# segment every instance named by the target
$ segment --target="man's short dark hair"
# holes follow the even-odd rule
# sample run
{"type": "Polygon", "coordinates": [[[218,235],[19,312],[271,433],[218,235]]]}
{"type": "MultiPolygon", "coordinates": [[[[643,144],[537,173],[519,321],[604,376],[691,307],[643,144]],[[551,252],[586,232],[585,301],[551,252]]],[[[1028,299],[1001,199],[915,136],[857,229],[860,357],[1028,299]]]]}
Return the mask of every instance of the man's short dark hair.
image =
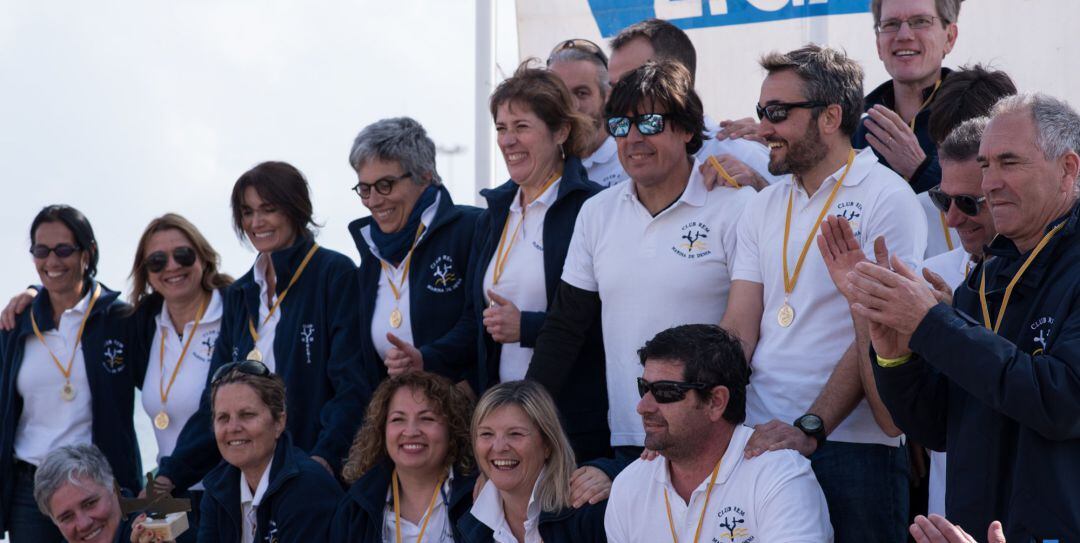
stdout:
{"type": "Polygon", "coordinates": [[[620,79],[613,88],[604,110],[605,118],[626,115],[633,115],[641,108],[663,108],[665,112],[665,122],[667,126],[676,126],[693,136],[686,146],[686,153],[693,154],[701,149],[705,136],[703,105],[693,86],[688,70],[680,62],[669,60],[651,60],[620,79]]]}
{"type": "Polygon", "coordinates": [[[947,136],[938,146],[939,161],[963,162],[976,159],[981,142],[982,136],[989,121],[989,117],[977,117],[963,122],[950,132],[947,136]]]}
{"type": "MultiPolygon", "coordinates": [[[[860,65],[840,50],[810,44],[786,53],[772,52],[761,57],[760,64],[770,75],[785,70],[791,70],[802,80],[805,101],[820,102],[830,105],[835,104],[841,106],[842,116],[840,128],[843,133],[850,136],[857,129],[863,110],[863,71],[860,65]]],[[[820,115],[822,108],[816,108],[812,110],[814,120],[820,115]]]]}
{"type": "Polygon", "coordinates": [[[970,67],[966,66],[950,73],[943,81],[934,98],[928,123],[930,137],[939,146],[956,127],[966,120],[988,115],[993,105],[1002,98],[1017,94],[1017,88],[1007,73],[997,70],[990,70],[979,64],[970,67]]]}
{"type": "MultiPolygon", "coordinates": [[[[740,342],[736,337],[716,325],[698,324],[687,324],[668,329],[659,333],[638,350],[638,356],[643,366],[647,360],[665,360],[682,362],[684,366],[683,381],[704,383],[713,386],[725,386],[729,392],[729,402],[723,414],[724,419],[732,424],[740,424],[745,420],[746,402],[746,391],[751,373],[740,342]]],[[[702,400],[708,395],[708,391],[696,391],[702,400]]]]}
{"type": "Polygon", "coordinates": [[[696,68],[696,50],[692,42],[685,32],[669,22],[655,18],[650,18],[629,26],[620,31],[610,42],[611,51],[616,51],[635,39],[640,38],[647,39],[654,51],[655,59],[673,59],[683,64],[690,73],[691,83],[695,80],[696,68]]]}

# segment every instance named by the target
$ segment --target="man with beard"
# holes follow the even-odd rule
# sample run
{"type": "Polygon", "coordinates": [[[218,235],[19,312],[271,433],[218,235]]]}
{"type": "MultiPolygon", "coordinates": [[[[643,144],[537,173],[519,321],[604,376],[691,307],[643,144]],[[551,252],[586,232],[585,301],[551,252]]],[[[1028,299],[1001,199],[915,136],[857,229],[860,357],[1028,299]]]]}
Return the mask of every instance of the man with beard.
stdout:
{"type": "Polygon", "coordinates": [[[809,249],[826,215],[848,219],[859,246],[867,247],[877,236],[887,236],[900,257],[914,265],[920,261],[926,244],[926,225],[910,185],[879,162],[871,150],[854,151],[849,140],[861,113],[863,72],[857,63],[836,50],[809,45],[786,54],[767,54],[760,63],[768,74],[762,86],[758,107],[762,135],[770,147],[770,173],[787,174],[782,181],[763,190],[749,205],[739,226],[737,255],[729,301],[721,326],[739,336],[754,369],[747,398],[747,424],[756,428],[745,449],[748,456],[790,447],[809,457],[825,495],[838,542],[902,542],[905,538],[907,499],[907,460],[899,434],[879,401],[864,401],[864,380],[859,371],[854,327],[848,304],[832,282],[822,256],[809,249]]]}

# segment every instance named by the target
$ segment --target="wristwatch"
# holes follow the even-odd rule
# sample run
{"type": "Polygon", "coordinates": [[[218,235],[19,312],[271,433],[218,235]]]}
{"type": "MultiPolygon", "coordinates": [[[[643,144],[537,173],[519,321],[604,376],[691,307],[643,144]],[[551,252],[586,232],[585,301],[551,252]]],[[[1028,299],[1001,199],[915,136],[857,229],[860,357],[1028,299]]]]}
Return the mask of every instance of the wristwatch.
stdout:
{"type": "Polygon", "coordinates": [[[811,413],[806,413],[794,421],[793,425],[807,435],[814,438],[817,442],[818,449],[826,439],[825,429],[823,421],[819,416],[811,413]]]}

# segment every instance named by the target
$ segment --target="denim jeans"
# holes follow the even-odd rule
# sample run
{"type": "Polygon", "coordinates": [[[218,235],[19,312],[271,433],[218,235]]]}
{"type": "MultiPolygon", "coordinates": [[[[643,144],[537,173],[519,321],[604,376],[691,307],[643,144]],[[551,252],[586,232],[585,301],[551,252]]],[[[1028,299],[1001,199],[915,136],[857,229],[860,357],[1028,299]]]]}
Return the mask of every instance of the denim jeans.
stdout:
{"type": "Polygon", "coordinates": [[[14,490],[10,506],[7,526],[11,543],[63,543],[64,539],[54,523],[40,512],[33,497],[33,478],[35,469],[30,465],[19,461],[13,468],[15,479],[14,490]]]}
{"type": "Polygon", "coordinates": [[[907,525],[909,497],[908,475],[909,471],[906,446],[892,447],[884,445],[826,441],[811,457],[812,467],[825,495],[835,535],[835,543],[903,543],[907,541],[907,525]]]}

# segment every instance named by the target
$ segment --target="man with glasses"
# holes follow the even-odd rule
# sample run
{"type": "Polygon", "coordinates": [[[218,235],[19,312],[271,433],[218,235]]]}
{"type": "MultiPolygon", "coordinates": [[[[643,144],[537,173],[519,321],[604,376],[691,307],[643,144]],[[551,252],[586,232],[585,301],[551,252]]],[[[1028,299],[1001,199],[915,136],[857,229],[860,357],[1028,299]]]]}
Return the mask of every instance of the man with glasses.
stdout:
{"type": "Polygon", "coordinates": [[[605,530],[610,543],[673,541],[698,542],[719,541],[806,542],[823,543],[833,540],[825,499],[807,460],[794,451],[780,450],[747,459],[743,452],[753,430],[741,424],[745,417],[746,389],[751,372],[737,339],[715,325],[689,324],[662,331],[637,350],[644,375],[636,380],[640,399],[636,407],[645,427],[645,446],[662,454],[653,460],[638,460],[622,471],[613,483],[605,515],[605,530]]]}
{"type": "Polygon", "coordinates": [[[905,538],[907,498],[907,460],[899,435],[880,402],[863,401],[865,386],[859,370],[854,327],[848,304],[832,282],[820,252],[810,250],[824,218],[843,217],[852,223],[853,237],[862,248],[883,234],[894,240],[898,255],[910,264],[920,262],[926,239],[925,222],[911,188],[868,150],[856,152],[849,141],[861,114],[863,72],[857,63],[838,51],[811,45],[784,54],[768,53],[760,63],[768,74],[762,85],[758,108],[762,119],[761,134],[770,146],[770,171],[785,178],[760,193],[751,203],[739,224],[737,255],[728,307],[720,325],[741,339],[754,371],[747,397],[747,424],[757,427],[746,448],[749,456],[780,448],[794,448],[809,458],[827,499],[837,542],[858,541],[904,542],[905,538]]]}
{"type": "Polygon", "coordinates": [[[624,76],[613,88],[605,109],[609,131],[617,142],[619,159],[631,180],[598,194],[584,204],[578,216],[558,291],[538,338],[527,376],[544,384],[556,396],[573,373],[573,363],[593,323],[599,318],[602,324],[612,444],[625,464],[640,454],[646,435],[635,409],[638,398],[635,381],[642,371],[634,348],[669,325],[719,321],[726,303],[735,246],[735,232],[742,210],[756,194],[750,188],[719,187],[708,192],[699,176],[692,176],[691,155],[701,147],[703,127],[701,103],[693,89],[689,71],[677,61],[651,61],[624,76]]]}

